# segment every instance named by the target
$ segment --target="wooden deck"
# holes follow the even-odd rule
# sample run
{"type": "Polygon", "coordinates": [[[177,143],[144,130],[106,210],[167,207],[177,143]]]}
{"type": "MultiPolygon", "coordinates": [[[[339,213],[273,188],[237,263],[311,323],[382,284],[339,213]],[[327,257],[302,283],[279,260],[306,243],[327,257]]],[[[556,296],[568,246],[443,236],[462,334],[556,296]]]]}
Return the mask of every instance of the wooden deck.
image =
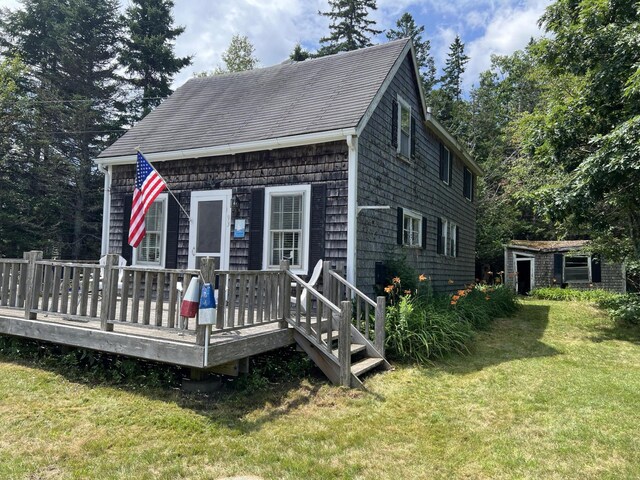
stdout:
{"type": "Polygon", "coordinates": [[[216,368],[220,371],[232,365],[239,366],[236,361],[293,344],[298,343],[333,382],[348,386],[362,386],[359,375],[379,365],[390,368],[384,357],[384,296],[374,302],[332,270],[328,261],[323,264],[323,293],[290,272],[288,262],[283,260],[279,271],[215,271],[213,258],[203,258],[199,270],[156,269],[120,266],[116,255],[107,255],[105,264],[64,262],[42,259],[42,252],[26,252],[23,259],[0,259],[0,333],[151,360],[202,370],[216,368]],[[200,278],[198,284],[211,284],[216,290],[218,309],[212,319],[188,319],[181,316],[181,285],[187,286],[194,277],[200,278]]]}
{"type": "Polygon", "coordinates": [[[205,346],[196,345],[196,333],[193,327],[184,330],[160,328],[117,321],[113,323],[114,331],[105,331],[101,329],[100,319],[77,320],[61,314],[40,314],[38,320],[24,319],[24,312],[20,309],[0,307],[0,333],[56,343],[71,346],[91,349],[194,368],[208,368],[289,345],[294,343],[292,328],[282,328],[277,322],[258,325],[235,330],[213,331],[210,336],[207,357],[207,364],[205,366],[205,346]]]}

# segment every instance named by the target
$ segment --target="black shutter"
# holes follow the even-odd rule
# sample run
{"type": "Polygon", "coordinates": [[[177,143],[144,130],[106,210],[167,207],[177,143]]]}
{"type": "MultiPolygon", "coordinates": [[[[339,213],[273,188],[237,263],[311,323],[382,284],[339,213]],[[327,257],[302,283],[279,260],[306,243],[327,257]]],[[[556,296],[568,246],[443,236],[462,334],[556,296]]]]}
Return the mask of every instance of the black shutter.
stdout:
{"type": "Polygon", "coordinates": [[[124,195],[123,210],[123,222],[122,239],[121,256],[127,261],[127,265],[131,265],[132,261],[133,249],[128,243],[128,238],[133,196],[128,194],[124,195]]]}
{"type": "Polygon", "coordinates": [[[421,231],[422,237],[422,249],[426,249],[427,247],[427,219],[426,217],[422,217],[422,233],[421,231]]]}
{"type": "Polygon", "coordinates": [[[326,204],[326,184],[315,184],[311,186],[311,195],[310,204],[311,208],[310,223],[309,256],[308,275],[310,276],[316,264],[319,260],[324,259],[325,251],[325,226],[326,204]]]}
{"type": "Polygon", "coordinates": [[[599,256],[592,256],[591,261],[591,268],[592,280],[590,280],[594,283],[601,283],[601,260],[599,256]]]}
{"type": "Polygon", "coordinates": [[[453,186],[453,180],[452,176],[453,170],[453,156],[449,150],[448,161],[448,170],[449,168],[448,175],[448,182],[449,186],[453,186]]]}
{"type": "Polygon", "coordinates": [[[402,207],[398,207],[397,210],[397,244],[399,245],[403,245],[403,222],[404,216],[402,207]]]}
{"type": "Polygon", "coordinates": [[[460,246],[460,227],[458,226],[456,226],[456,247],[455,256],[457,257],[459,256],[460,246]]]}
{"type": "Polygon", "coordinates": [[[475,188],[475,178],[474,174],[470,172],[470,180],[471,198],[470,198],[473,203],[474,199],[474,195],[475,196],[474,192],[475,188]]]}
{"type": "Polygon", "coordinates": [[[165,268],[169,268],[172,269],[177,268],[177,259],[178,239],[180,210],[180,206],[174,197],[170,195],[168,198],[167,209],[168,207],[167,218],[165,262],[165,268]]]}
{"type": "Polygon", "coordinates": [[[391,131],[391,145],[397,148],[398,144],[398,104],[396,100],[393,100],[392,105],[391,131]]]}
{"type": "Polygon", "coordinates": [[[248,270],[261,270],[262,266],[264,219],[264,203],[265,191],[263,187],[252,191],[251,200],[250,222],[249,229],[249,249],[248,270]]]}
{"type": "Polygon", "coordinates": [[[411,147],[410,156],[415,158],[416,154],[416,123],[415,119],[412,115],[411,118],[411,147]]]}
{"type": "Polygon", "coordinates": [[[472,178],[471,173],[468,168],[464,167],[463,170],[463,195],[470,200],[472,200],[471,185],[471,180],[472,178]]]}
{"type": "Polygon", "coordinates": [[[554,274],[553,278],[556,284],[563,284],[563,254],[559,253],[554,253],[554,274]]]}
{"type": "Polygon", "coordinates": [[[441,218],[437,218],[437,252],[438,254],[442,254],[444,253],[442,240],[442,234],[443,226],[441,218]]]}
{"type": "Polygon", "coordinates": [[[439,171],[439,175],[440,179],[444,181],[446,178],[446,168],[445,157],[446,151],[444,146],[441,142],[440,144],[439,171]]]}

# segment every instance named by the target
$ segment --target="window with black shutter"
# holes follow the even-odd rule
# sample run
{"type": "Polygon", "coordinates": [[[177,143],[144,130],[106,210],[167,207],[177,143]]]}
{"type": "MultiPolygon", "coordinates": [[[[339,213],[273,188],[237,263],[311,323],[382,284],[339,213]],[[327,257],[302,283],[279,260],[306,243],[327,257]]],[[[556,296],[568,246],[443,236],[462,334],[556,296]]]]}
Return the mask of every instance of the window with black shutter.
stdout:
{"type": "Polygon", "coordinates": [[[440,178],[446,185],[450,184],[451,178],[451,157],[450,150],[441,143],[440,146],[440,163],[439,168],[440,178]]]}
{"type": "Polygon", "coordinates": [[[463,190],[464,197],[473,202],[474,181],[474,177],[472,172],[466,167],[464,167],[463,190]]]}

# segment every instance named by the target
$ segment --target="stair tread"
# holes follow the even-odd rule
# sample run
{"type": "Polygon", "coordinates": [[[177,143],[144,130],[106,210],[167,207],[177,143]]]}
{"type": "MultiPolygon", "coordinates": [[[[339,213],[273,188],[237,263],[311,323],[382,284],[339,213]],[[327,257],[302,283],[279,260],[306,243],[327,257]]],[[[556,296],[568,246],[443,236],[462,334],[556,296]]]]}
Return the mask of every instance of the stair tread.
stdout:
{"type": "Polygon", "coordinates": [[[358,376],[376,367],[384,362],[384,358],[373,357],[369,357],[354,363],[351,367],[351,371],[353,375],[358,376]]]}
{"type": "MultiPolygon", "coordinates": [[[[352,355],[360,352],[366,349],[366,345],[352,343],[351,346],[351,352],[350,352],[352,355]]],[[[336,357],[340,354],[338,349],[333,349],[332,352],[336,357]]]]}

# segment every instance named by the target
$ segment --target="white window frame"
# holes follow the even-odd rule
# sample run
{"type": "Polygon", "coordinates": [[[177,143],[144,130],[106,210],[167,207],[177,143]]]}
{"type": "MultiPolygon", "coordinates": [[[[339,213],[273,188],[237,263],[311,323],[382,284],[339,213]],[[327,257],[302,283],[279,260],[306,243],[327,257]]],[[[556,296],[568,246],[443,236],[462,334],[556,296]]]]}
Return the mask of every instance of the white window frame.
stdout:
{"type": "Polygon", "coordinates": [[[411,126],[412,112],[411,107],[408,102],[403,99],[399,94],[397,97],[398,108],[397,129],[397,153],[408,160],[411,156],[411,145],[412,141],[411,134],[411,126]],[[402,111],[403,109],[407,110],[409,115],[409,119],[408,146],[408,151],[406,154],[402,152],[402,111]]]}
{"type": "Polygon", "coordinates": [[[299,268],[291,268],[291,271],[296,274],[306,274],[308,270],[309,242],[310,236],[310,210],[311,184],[304,185],[293,185],[273,187],[265,187],[265,194],[264,221],[263,248],[263,270],[275,270],[279,269],[279,265],[270,265],[271,251],[271,231],[270,227],[271,217],[271,201],[273,196],[284,196],[302,194],[303,198],[303,224],[300,255],[301,265],[299,268]]]}
{"type": "Polygon", "coordinates": [[[449,245],[449,221],[442,217],[440,218],[442,225],[442,234],[444,238],[442,239],[443,245],[443,251],[442,255],[446,256],[448,255],[449,245]]]}
{"type": "Polygon", "coordinates": [[[567,283],[592,283],[592,257],[588,255],[569,255],[565,253],[563,256],[563,269],[562,276],[563,280],[567,283]],[[588,259],[587,260],[588,274],[588,278],[585,280],[566,280],[566,261],[567,257],[574,258],[580,257],[588,259]]]}
{"type": "Polygon", "coordinates": [[[403,209],[402,232],[403,242],[403,246],[411,248],[422,248],[422,227],[423,217],[418,212],[411,210],[403,209]],[[418,240],[417,244],[406,243],[405,230],[405,219],[408,218],[418,221],[418,240]]]}
{"type": "Polygon", "coordinates": [[[153,203],[162,202],[163,204],[163,220],[161,236],[160,262],[147,262],[139,261],[137,257],[138,247],[133,248],[132,257],[132,266],[141,266],[151,268],[164,268],[165,265],[166,253],[167,221],[168,221],[168,195],[165,192],[156,198],[153,203]]]}
{"type": "Polygon", "coordinates": [[[457,228],[458,228],[457,224],[453,222],[449,222],[449,236],[448,241],[450,249],[449,256],[456,257],[457,245],[457,228]]]}
{"type": "MultiPolygon", "coordinates": [[[[446,178],[446,181],[445,179],[441,179],[446,185],[450,185],[451,183],[451,176],[452,168],[451,161],[452,163],[451,153],[450,149],[443,145],[443,148],[447,153],[446,178]]],[[[439,163],[439,167],[440,169],[440,165],[439,163]]],[[[439,160],[442,161],[442,159],[439,160]]]]}

